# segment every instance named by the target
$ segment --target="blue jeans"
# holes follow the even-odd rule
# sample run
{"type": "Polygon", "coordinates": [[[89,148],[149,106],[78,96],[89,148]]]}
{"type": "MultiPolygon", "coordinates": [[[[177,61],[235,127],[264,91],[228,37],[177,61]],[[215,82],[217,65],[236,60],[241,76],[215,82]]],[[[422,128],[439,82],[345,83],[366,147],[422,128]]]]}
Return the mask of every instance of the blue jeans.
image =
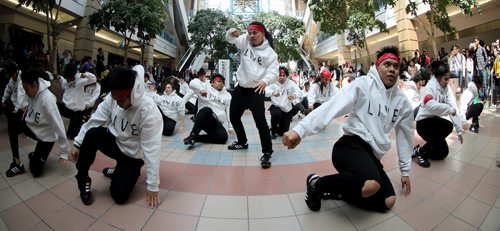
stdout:
{"type": "Polygon", "coordinates": [[[479,70],[479,75],[482,77],[483,87],[482,91],[479,92],[480,96],[484,99],[486,99],[488,95],[488,88],[489,78],[489,74],[487,70],[479,70]]]}
{"type": "Polygon", "coordinates": [[[450,71],[452,76],[457,77],[459,82],[458,85],[459,88],[463,88],[466,87],[464,83],[464,76],[462,76],[463,71],[450,71]]]}

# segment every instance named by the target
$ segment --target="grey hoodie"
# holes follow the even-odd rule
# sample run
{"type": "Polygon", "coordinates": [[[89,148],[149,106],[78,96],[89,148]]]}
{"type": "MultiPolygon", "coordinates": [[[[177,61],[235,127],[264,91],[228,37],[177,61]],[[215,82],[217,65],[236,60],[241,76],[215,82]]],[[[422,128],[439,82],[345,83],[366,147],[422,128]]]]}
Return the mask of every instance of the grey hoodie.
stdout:
{"type": "Polygon", "coordinates": [[[147,179],[147,189],[150,191],[159,191],[159,170],[161,147],[161,141],[163,125],[163,120],[160,112],[153,100],[149,97],[145,97],[144,76],[144,68],[138,65],[133,68],[137,73],[131,96],[131,107],[127,109],[122,109],[112,97],[109,93],[91,117],[88,122],[83,125],[78,135],[73,142],[80,147],[87,131],[91,128],[107,125],[109,130],[115,137],[117,145],[124,154],[130,157],[138,159],[143,157],[146,163],[147,179]]]}
{"type": "Polygon", "coordinates": [[[348,114],[349,117],[343,129],[345,135],[357,135],[367,142],[371,147],[376,157],[380,159],[391,149],[391,135],[393,130],[395,131],[399,161],[399,165],[402,176],[409,176],[414,134],[414,128],[413,111],[406,97],[399,89],[397,84],[387,90],[379,77],[376,67],[372,67],[366,76],[359,77],[351,83],[348,88],[342,88],[338,93],[334,95],[320,107],[314,110],[298,123],[293,129],[302,138],[308,135],[316,134],[325,129],[328,124],[335,118],[348,114]]]}

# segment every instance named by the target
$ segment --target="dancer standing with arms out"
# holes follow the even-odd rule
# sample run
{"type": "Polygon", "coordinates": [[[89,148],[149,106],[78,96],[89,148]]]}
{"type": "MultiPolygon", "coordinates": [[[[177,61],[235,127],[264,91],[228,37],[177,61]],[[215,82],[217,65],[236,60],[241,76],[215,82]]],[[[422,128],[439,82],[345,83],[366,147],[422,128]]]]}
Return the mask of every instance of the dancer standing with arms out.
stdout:
{"type": "Polygon", "coordinates": [[[278,74],[279,65],[276,52],[274,50],[272,42],[272,36],[261,22],[252,22],[247,28],[247,33],[240,36],[240,31],[234,28],[229,29],[226,33],[226,38],[229,43],[236,44],[240,51],[241,62],[237,72],[237,76],[239,83],[233,92],[233,96],[230,107],[230,119],[238,139],[228,146],[228,150],[248,149],[247,137],[245,131],[241,118],[246,109],[250,109],[259,132],[263,155],[260,160],[262,168],[269,168],[271,165],[270,159],[273,152],[270,131],[265,117],[264,94],[265,87],[276,81],[278,74]]]}
{"type": "Polygon", "coordinates": [[[384,170],[380,160],[391,148],[391,132],[395,130],[402,188],[405,194],[409,194],[411,190],[409,177],[412,147],[414,135],[413,123],[413,113],[410,103],[398,87],[399,65],[399,52],[397,47],[383,47],[377,54],[376,67],[372,67],[366,76],[358,77],[348,88],[344,88],[330,99],[307,116],[295,127],[283,135],[283,143],[289,148],[295,148],[305,136],[321,132],[335,118],[346,114],[350,115],[343,128],[344,134],[335,144],[332,151],[332,163],[339,173],[321,177],[313,173],[308,176],[306,183],[307,187],[306,204],[313,212],[321,209],[321,199],[340,199],[365,209],[377,211],[386,211],[394,206],[396,199],[395,192],[390,180],[384,170]]]}

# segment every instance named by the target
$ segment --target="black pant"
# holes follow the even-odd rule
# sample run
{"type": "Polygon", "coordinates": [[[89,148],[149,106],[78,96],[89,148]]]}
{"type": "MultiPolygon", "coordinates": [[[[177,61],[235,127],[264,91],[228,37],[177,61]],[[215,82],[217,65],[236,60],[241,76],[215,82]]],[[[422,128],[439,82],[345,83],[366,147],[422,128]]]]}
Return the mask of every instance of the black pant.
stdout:
{"type": "Polygon", "coordinates": [[[244,88],[238,85],[234,90],[230,106],[230,120],[237,136],[238,142],[241,144],[246,144],[248,140],[245,131],[242,121],[242,116],[245,110],[248,109],[252,112],[253,118],[259,132],[260,140],[261,140],[262,152],[268,154],[273,154],[271,138],[268,125],[265,116],[264,95],[256,93],[254,88],[244,88]]]}
{"type": "Polygon", "coordinates": [[[9,139],[13,157],[14,158],[20,159],[19,155],[18,134],[23,133],[28,137],[38,142],[37,143],[33,155],[30,161],[30,167],[31,172],[34,177],[37,177],[41,175],[46,160],[50,154],[54,144],[54,142],[49,142],[41,141],[31,130],[22,119],[23,112],[20,108],[17,113],[12,113],[14,106],[10,100],[6,102],[6,113],[8,120],[8,131],[9,139]],[[31,163],[34,159],[35,164],[31,163]]]}
{"type": "Polygon", "coordinates": [[[205,108],[200,109],[196,116],[196,119],[191,132],[190,135],[194,137],[197,142],[211,143],[220,144],[225,144],[228,139],[228,133],[224,127],[217,118],[215,114],[213,113],[212,109],[208,107],[203,107],[205,108]],[[208,134],[202,135],[198,135],[203,130],[208,134]]]}
{"type": "Polygon", "coordinates": [[[76,178],[83,178],[88,176],[88,172],[96,157],[96,153],[98,150],[107,156],[117,161],[116,164],[115,170],[113,173],[110,188],[111,196],[117,204],[122,204],[127,201],[140,175],[141,168],[145,162],[141,159],[134,159],[124,154],[119,148],[116,142],[114,135],[109,132],[107,128],[101,127],[96,127],[88,130],[80,147],[80,153],[76,165],[78,172],[76,178]]]}
{"type": "Polygon", "coordinates": [[[281,108],[274,106],[276,105],[271,105],[269,109],[269,110],[271,114],[271,131],[273,134],[277,134],[283,137],[283,133],[289,130],[291,119],[292,121],[292,112],[285,112],[280,109],[281,108]]]}
{"type": "Polygon", "coordinates": [[[439,160],[443,159],[448,155],[449,151],[447,143],[445,139],[453,130],[453,124],[447,120],[437,116],[433,116],[416,122],[417,133],[426,141],[426,144],[419,149],[420,154],[424,155],[431,159],[439,160]]]}
{"type": "Polygon", "coordinates": [[[303,114],[305,115],[307,114],[306,110],[308,109],[308,101],[306,96],[301,102],[294,105],[291,111],[292,117],[296,115],[299,111],[303,114]]]}
{"type": "Polygon", "coordinates": [[[162,111],[160,110],[161,114],[162,112],[163,124],[163,130],[162,134],[165,136],[171,136],[173,133],[175,129],[176,123],[177,122],[168,117],[164,115],[162,111]]]}
{"type": "Polygon", "coordinates": [[[477,124],[479,119],[478,118],[481,113],[483,109],[483,104],[481,103],[471,104],[467,109],[466,116],[466,120],[469,120],[471,117],[472,119],[473,124],[477,124]]]}
{"type": "Polygon", "coordinates": [[[339,174],[328,175],[320,178],[316,181],[315,188],[319,192],[322,199],[341,199],[358,207],[370,210],[379,211],[385,211],[389,209],[385,203],[386,198],[395,195],[394,189],[379,159],[376,158],[370,145],[357,136],[351,136],[343,135],[335,144],[332,151],[332,162],[339,174]],[[380,184],[380,188],[374,195],[367,197],[362,197],[362,188],[366,180],[374,180],[380,184]]]}
{"type": "Polygon", "coordinates": [[[7,118],[9,139],[13,158],[15,158],[19,159],[18,139],[18,135],[22,132],[22,128],[21,127],[23,123],[22,120],[23,115],[23,111],[22,109],[18,109],[17,113],[13,113],[13,111],[15,107],[10,99],[5,102],[6,105],[5,112],[7,118]]]}
{"type": "Polygon", "coordinates": [[[84,111],[73,111],[67,108],[64,104],[65,103],[58,103],[58,107],[59,111],[62,116],[70,119],[69,125],[66,134],[68,139],[73,140],[78,134],[83,124],[85,113],[84,111]]]}

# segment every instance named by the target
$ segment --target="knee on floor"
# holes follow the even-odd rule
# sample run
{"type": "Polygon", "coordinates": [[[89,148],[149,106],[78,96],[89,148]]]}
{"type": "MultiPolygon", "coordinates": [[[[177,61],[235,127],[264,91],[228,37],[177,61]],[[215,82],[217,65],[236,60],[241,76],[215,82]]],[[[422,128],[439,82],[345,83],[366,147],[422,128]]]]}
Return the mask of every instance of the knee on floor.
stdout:
{"type": "Polygon", "coordinates": [[[377,181],[373,180],[366,180],[362,188],[362,197],[367,198],[365,197],[369,197],[373,195],[377,192],[378,192],[381,186],[380,185],[377,181]]]}
{"type": "Polygon", "coordinates": [[[385,199],[385,203],[388,209],[391,209],[395,204],[396,200],[396,196],[391,196],[385,199]]]}

